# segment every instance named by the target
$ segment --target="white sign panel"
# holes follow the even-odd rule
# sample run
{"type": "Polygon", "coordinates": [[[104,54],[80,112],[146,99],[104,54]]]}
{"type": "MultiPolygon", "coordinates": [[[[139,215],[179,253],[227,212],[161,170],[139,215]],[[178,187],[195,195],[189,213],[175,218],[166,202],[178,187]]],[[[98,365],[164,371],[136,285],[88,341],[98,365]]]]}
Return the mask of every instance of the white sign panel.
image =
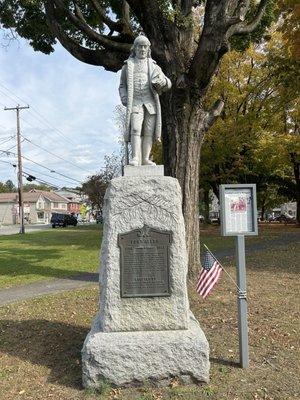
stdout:
{"type": "Polygon", "coordinates": [[[220,185],[221,211],[222,215],[221,222],[223,235],[257,234],[256,207],[255,190],[254,185],[231,185],[220,185]]]}

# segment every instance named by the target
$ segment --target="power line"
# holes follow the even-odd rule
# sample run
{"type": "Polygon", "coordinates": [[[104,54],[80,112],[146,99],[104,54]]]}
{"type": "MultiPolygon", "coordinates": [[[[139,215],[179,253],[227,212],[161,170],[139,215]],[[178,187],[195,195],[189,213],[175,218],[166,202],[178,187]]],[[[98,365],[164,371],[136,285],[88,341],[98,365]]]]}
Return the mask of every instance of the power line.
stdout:
{"type": "MultiPolygon", "coordinates": [[[[41,167],[46,169],[52,173],[55,173],[68,179],[79,183],[81,184],[81,182],[75,179],[63,174],[58,172],[43,165],[35,161],[34,161],[27,157],[23,156],[21,157],[41,167]]],[[[8,153],[14,156],[16,156],[16,154],[12,152],[8,151],[5,153],[8,153]]],[[[0,151],[1,153],[1,148],[0,151]]]]}
{"type": "MultiPolygon", "coordinates": [[[[34,106],[31,106],[31,108],[37,116],[36,116],[31,112],[29,111],[30,114],[40,122],[44,124],[45,125],[46,124],[51,128],[56,131],[57,134],[61,136],[66,140],[72,144],[75,145],[77,144],[73,142],[73,141],[66,136],[64,134],[61,130],[53,126],[34,106]]],[[[0,82],[0,86],[10,93],[16,98],[24,102],[20,97],[16,95],[9,89],[2,84],[0,82]]],[[[0,90],[0,92],[12,100],[15,101],[15,99],[14,99],[6,93],[0,90]]]]}
{"type": "MultiPolygon", "coordinates": [[[[28,170],[32,172],[32,173],[36,173],[50,178],[53,178],[53,176],[51,176],[42,172],[35,170],[31,168],[26,167],[26,170],[28,170]]],[[[57,177],[54,178],[57,180],[59,180],[69,184],[73,183],[72,182],[68,182],[64,179],[57,177]]]]}
{"type": "Polygon", "coordinates": [[[16,144],[14,145],[8,149],[4,150],[0,150],[0,153],[10,153],[10,149],[11,150],[17,146],[16,144]]]}
{"type": "MultiPolygon", "coordinates": [[[[60,186],[51,184],[49,182],[45,181],[40,178],[34,177],[36,181],[45,183],[51,185],[49,186],[57,187],[61,187],[61,184],[60,186]]],[[[26,167],[26,170],[40,174],[51,178],[54,178],[49,175],[39,172],[35,170],[29,169],[31,168],[26,167]]],[[[0,162],[11,165],[12,167],[16,168],[17,166],[17,165],[7,161],[0,159],[0,162]]],[[[29,176],[31,176],[33,175],[29,173],[24,170],[23,171],[24,173],[29,176]]],[[[60,180],[61,180],[64,182],[65,182],[67,181],[60,179],[62,178],[55,177],[55,179],[60,180]]],[[[67,183],[71,183],[69,182],[67,182],[67,183]]]]}
{"type": "Polygon", "coordinates": [[[9,136],[11,137],[5,137],[7,138],[3,140],[3,137],[2,140],[0,142],[1,145],[9,141],[15,137],[13,136],[9,136]]]}
{"type": "Polygon", "coordinates": [[[16,164],[13,164],[10,162],[0,159],[0,162],[12,165],[15,169],[16,168],[16,164]]]}
{"type": "Polygon", "coordinates": [[[86,170],[81,167],[78,166],[70,161],[67,160],[58,155],[55,154],[51,152],[39,145],[38,145],[22,135],[23,139],[25,140],[31,144],[42,150],[55,157],[83,171],[88,173],[90,172],[86,170]]]}
{"type": "Polygon", "coordinates": [[[24,174],[23,176],[27,179],[25,175],[29,175],[27,176],[30,177],[34,178],[34,180],[38,182],[43,183],[51,187],[58,189],[60,187],[57,185],[52,184],[54,183],[50,183],[46,181],[45,181],[42,179],[37,177],[33,177],[32,175],[27,173],[24,171],[25,176],[24,174]]]}

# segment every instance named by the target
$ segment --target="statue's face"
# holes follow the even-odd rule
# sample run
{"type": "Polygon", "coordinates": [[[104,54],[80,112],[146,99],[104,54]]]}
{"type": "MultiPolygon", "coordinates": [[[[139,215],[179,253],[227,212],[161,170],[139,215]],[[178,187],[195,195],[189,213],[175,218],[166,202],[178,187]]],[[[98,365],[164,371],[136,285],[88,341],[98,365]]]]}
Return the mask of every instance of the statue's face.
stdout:
{"type": "Polygon", "coordinates": [[[135,48],[136,57],[140,59],[145,59],[147,56],[149,49],[149,45],[147,44],[142,43],[138,43],[135,48]]]}

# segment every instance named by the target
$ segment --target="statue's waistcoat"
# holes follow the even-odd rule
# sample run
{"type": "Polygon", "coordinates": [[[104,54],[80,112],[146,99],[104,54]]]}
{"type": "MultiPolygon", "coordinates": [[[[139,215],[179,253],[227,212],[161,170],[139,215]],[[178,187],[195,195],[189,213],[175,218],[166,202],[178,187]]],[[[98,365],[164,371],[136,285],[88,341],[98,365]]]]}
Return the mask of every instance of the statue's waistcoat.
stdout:
{"type": "MultiPolygon", "coordinates": [[[[158,93],[154,90],[151,84],[151,79],[153,72],[156,67],[156,63],[151,59],[146,59],[147,65],[147,73],[148,77],[147,81],[150,89],[150,95],[146,87],[145,72],[142,68],[140,72],[137,72],[137,80],[135,83],[135,60],[130,58],[126,61],[127,99],[127,107],[126,124],[126,128],[130,133],[130,126],[131,114],[135,105],[135,101],[134,97],[135,93],[135,89],[145,96],[146,97],[140,99],[146,101],[143,103],[148,109],[147,104],[152,105],[152,110],[151,114],[156,113],[156,117],[155,132],[154,134],[156,138],[160,138],[161,134],[161,110],[158,93]],[[138,89],[139,84],[140,88],[138,89]]],[[[138,98],[141,96],[137,96],[137,100],[138,98]]]]}
{"type": "Polygon", "coordinates": [[[152,90],[151,91],[148,69],[148,64],[147,59],[143,60],[135,60],[134,64],[133,79],[133,112],[137,111],[138,112],[141,107],[145,106],[150,114],[155,114],[156,112],[155,102],[152,90]]]}

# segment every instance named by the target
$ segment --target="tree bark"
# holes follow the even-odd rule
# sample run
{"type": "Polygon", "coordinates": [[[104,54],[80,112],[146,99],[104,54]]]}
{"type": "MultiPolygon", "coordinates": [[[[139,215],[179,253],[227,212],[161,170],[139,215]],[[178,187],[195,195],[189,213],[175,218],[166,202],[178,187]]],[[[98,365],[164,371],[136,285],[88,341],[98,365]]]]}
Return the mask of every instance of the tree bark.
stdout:
{"type": "Polygon", "coordinates": [[[182,190],[182,208],[185,220],[189,269],[188,278],[193,279],[198,275],[200,266],[199,220],[199,172],[200,154],[205,117],[205,113],[201,105],[201,100],[200,96],[196,99],[192,99],[190,88],[182,89],[174,88],[162,97],[163,135],[164,163],[166,168],[165,173],[178,179],[182,190]]]}

